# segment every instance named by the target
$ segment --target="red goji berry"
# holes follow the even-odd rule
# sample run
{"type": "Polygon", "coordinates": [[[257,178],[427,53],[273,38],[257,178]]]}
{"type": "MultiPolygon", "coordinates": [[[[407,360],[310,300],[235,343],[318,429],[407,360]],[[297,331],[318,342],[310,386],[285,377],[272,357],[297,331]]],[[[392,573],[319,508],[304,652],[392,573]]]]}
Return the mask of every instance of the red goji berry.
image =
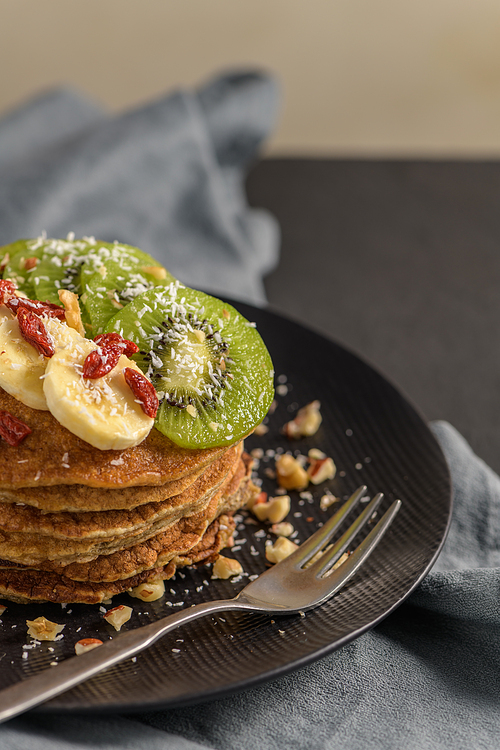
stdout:
{"type": "Polygon", "coordinates": [[[139,347],[133,342],[124,338],[119,334],[115,332],[100,334],[93,339],[102,349],[119,349],[120,353],[129,356],[139,351],[139,347]]]}
{"type": "Polygon", "coordinates": [[[17,446],[32,430],[23,422],[8,412],[0,409],[0,435],[10,446],[17,446]]]}
{"type": "Polygon", "coordinates": [[[16,314],[19,309],[24,308],[40,316],[45,315],[48,317],[53,317],[61,320],[65,320],[65,308],[53,303],[27,299],[18,297],[12,297],[5,302],[5,303],[10,310],[16,314]]]}
{"type": "Polygon", "coordinates": [[[10,298],[14,296],[17,286],[13,281],[6,279],[2,279],[0,282],[0,304],[5,304],[10,298]]]}
{"type": "Polygon", "coordinates": [[[126,382],[132,391],[135,397],[141,404],[143,411],[151,418],[155,418],[158,410],[159,404],[157,393],[152,383],[140,372],[132,368],[126,367],[123,371],[126,382]]]}
{"type": "Polygon", "coordinates": [[[111,371],[116,365],[121,355],[121,351],[114,349],[101,350],[95,349],[89,353],[84,362],[82,372],[83,377],[89,379],[95,379],[103,377],[111,371]]]}
{"type": "Polygon", "coordinates": [[[51,357],[55,352],[55,350],[48,333],[43,323],[35,313],[24,307],[20,307],[17,312],[17,317],[19,324],[20,331],[24,339],[29,343],[41,354],[46,357],[51,357]]]}

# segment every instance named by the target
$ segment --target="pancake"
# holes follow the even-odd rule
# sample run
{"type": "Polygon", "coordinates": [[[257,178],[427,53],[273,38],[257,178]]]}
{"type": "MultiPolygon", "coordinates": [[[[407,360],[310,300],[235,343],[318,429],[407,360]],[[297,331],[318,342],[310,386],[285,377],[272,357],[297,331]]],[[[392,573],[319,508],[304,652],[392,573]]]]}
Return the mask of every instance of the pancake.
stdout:
{"type": "Polygon", "coordinates": [[[193,526],[198,529],[204,524],[199,536],[203,534],[208,524],[219,514],[218,507],[221,498],[236,492],[246,473],[246,465],[240,458],[227,476],[221,475],[212,477],[212,482],[199,483],[202,494],[194,492],[192,487],[185,494],[185,501],[178,505],[175,513],[161,516],[151,523],[133,527],[124,525],[115,535],[86,536],[82,538],[55,537],[44,534],[0,531],[0,543],[1,555],[3,559],[27,565],[41,565],[46,569],[63,566],[73,562],[86,563],[90,562],[100,555],[109,556],[116,552],[145,541],[161,532],[168,535],[170,530],[179,526],[185,530],[180,533],[187,533],[187,529],[193,526]],[[191,507],[185,508],[190,500],[191,507]],[[214,480],[217,486],[214,491],[214,480]],[[223,487],[219,489],[223,479],[223,487]]]}
{"type": "MultiPolygon", "coordinates": [[[[3,502],[4,491],[0,491],[0,531],[6,540],[9,534],[49,536],[56,539],[92,539],[112,537],[128,531],[139,529],[163,519],[167,521],[171,518],[176,521],[182,515],[189,515],[199,510],[235,468],[242,452],[242,443],[234,446],[213,463],[184,491],[160,501],[154,501],[126,509],[77,512],[45,512],[30,506],[3,502]]],[[[112,492],[121,497],[122,490],[99,490],[91,487],[90,491],[98,497],[100,492],[108,497],[112,492]]],[[[143,488],[152,495],[161,497],[161,488],[143,488]]],[[[133,493],[137,488],[129,488],[123,492],[133,493]]],[[[5,545],[1,546],[5,557],[5,545]]],[[[70,492],[70,487],[66,487],[66,492],[70,492]]]]}
{"type": "Polygon", "coordinates": [[[167,565],[146,570],[139,574],[131,577],[106,583],[74,581],[60,574],[17,567],[3,567],[0,562],[0,598],[20,603],[44,602],[98,604],[145,582],[160,579],[167,580],[173,577],[178,568],[214,562],[217,558],[219,551],[226,546],[235,528],[235,523],[231,517],[222,515],[210,525],[200,541],[187,552],[174,555],[167,565]]]}
{"type": "Polygon", "coordinates": [[[113,555],[100,557],[92,563],[85,565],[73,564],[57,571],[24,566],[14,563],[0,560],[0,597],[20,603],[36,602],[75,603],[94,604],[109,600],[114,596],[147,581],[172,578],[178,568],[215,562],[219,552],[227,545],[234,531],[235,523],[231,514],[257,496],[260,490],[250,480],[251,461],[245,464],[244,480],[235,476],[228,488],[229,492],[237,486],[236,492],[215,499],[206,515],[180,521],[176,527],[177,533],[155,537],[146,543],[113,555]],[[219,515],[211,522],[209,514],[214,512],[219,515]]]}
{"type": "Polygon", "coordinates": [[[177,495],[195,482],[208,467],[205,467],[177,480],[156,486],[139,486],[110,489],[77,485],[58,485],[38,487],[22,487],[14,489],[0,489],[0,502],[21,505],[27,505],[39,509],[44,513],[100,511],[129,509],[152,502],[158,502],[177,495]]]}
{"type": "Polygon", "coordinates": [[[87,486],[112,489],[138,486],[153,486],[179,480],[207,466],[226,451],[227,447],[203,449],[188,449],[177,446],[156,429],[152,429],[148,436],[137,446],[123,450],[101,450],[92,446],[63,427],[50,412],[32,409],[0,389],[0,410],[5,410],[29,426],[32,431],[18,446],[12,447],[5,444],[0,445],[0,488],[10,490],[18,488],[79,484],[87,486]]]}

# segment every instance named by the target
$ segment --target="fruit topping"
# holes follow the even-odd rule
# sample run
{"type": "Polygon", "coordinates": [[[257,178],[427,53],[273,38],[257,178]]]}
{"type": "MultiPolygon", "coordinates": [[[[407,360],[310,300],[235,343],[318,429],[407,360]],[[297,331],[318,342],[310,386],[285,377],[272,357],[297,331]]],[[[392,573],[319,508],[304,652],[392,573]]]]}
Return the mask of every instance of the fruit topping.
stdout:
{"type": "Polygon", "coordinates": [[[126,366],[123,372],[127,384],[130,388],[136,399],[140,403],[143,410],[147,416],[154,419],[157,413],[159,404],[158,398],[154,387],[150,381],[139,371],[126,366]]]}
{"type": "Polygon", "coordinates": [[[174,442],[184,447],[211,447],[231,444],[250,432],[265,416],[273,397],[273,373],[271,359],[259,334],[235,309],[215,298],[173,282],[167,286],[154,288],[138,296],[109,321],[107,328],[137,343],[140,352],[132,357],[155,386],[160,404],[155,426],[174,442]]]}
{"type": "Polygon", "coordinates": [[[54,346],[44,325],[39,316],[27,308],[20,307],[17,312],[17,318],[20,332],[24,339],[36,349],[38,353],[45,357],[52,357],[55,352],[54,346]]]}
{"type": "Polygon", "coordinates": [[[32,432],[31,428],[19,419],[4,410],[0,410],[0,437],[12,446],[16,446],[26,438],[32,432]]]}

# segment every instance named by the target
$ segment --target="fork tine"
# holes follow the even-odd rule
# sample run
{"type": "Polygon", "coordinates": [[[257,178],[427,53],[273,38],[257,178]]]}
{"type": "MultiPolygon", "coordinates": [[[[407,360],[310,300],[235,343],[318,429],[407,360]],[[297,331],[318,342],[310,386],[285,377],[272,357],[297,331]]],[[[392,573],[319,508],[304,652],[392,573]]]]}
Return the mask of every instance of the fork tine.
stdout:
{"type": "Polygon", "coordinates": [[[346,560],[345,562],[322,579],[320,579],[324,585],[324,593],[318,605],[328,599],[345,585],[350,579],[355,574],[378,544],[388,529],[401,506],[401,500],[397,499],[393,503],[363,541],[346,560]]]}
{"type": "Polygon", "coordinates": [[[324,575],[331,568],[344,552],[355,537],[362,529],[369,520],[377,508],[384,497],[383,493],[378,493],[365,508],[361,514],[355,519],[351,525],[335,544],[327,551],[310,567],[309,572],[318,578],[324,575]]]}
{"type": "Polygon", "coordinates": [[[329,540],[366,491],[367,487],[364,484],[357,489],[337,512],[319,529],[306,540],[288,559],[296,567],[303,567],[329,540]]]}

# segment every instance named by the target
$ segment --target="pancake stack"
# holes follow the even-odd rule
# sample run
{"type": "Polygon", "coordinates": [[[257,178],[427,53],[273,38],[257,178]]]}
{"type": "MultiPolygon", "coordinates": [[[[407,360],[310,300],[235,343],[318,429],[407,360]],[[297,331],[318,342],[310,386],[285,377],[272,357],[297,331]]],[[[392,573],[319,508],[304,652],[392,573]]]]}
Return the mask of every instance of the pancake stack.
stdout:
{"type": "Polygon", "coordinates": [[[230,446],[201,449],[181,448],[155,429],[137,446],[123,450],[99,450],[67,430],[47,411],[34,410],[0,389],[0,407],[29,426],[32,431],[18,446],[0,444],[0,597],[17,602],[99,603],[148,581],[171,578],[179,567],[213,562],[222,548],[227,545],[234,529],[233,512],[255,498],[259,491],[251,481],[251,460],[243,451],[242,440],[230,446]]]}

